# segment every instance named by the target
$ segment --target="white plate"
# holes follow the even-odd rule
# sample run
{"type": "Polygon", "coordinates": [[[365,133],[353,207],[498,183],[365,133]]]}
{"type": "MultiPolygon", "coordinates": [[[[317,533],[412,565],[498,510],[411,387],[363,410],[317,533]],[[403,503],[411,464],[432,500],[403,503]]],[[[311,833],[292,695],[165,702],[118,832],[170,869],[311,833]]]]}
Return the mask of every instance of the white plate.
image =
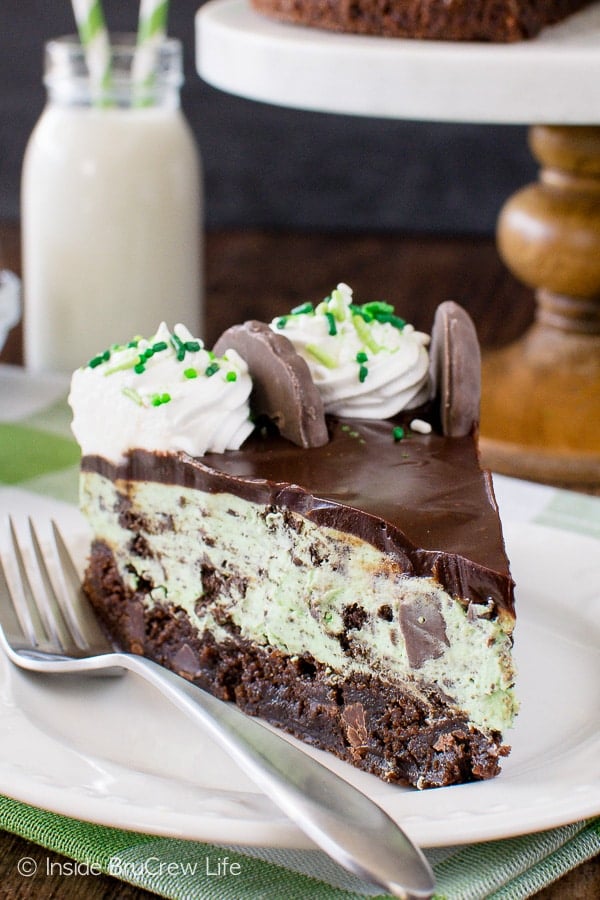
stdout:
{"type": "MultiPolygon", "coordinates": [[[[16,799],[88,821],[161,835],[214,842],[301,848],[311,844],[208,739],[147,686],[133,677],[80,680],[32,676],[11,668],[3,657],[0,661],[0,791],[16,799]]],[[[500,775],[491,781],[421,792],[386,784],[322,752],[307,750],[369,795],[399,821],[421,846],[428,847],[499,838],[554,827],[600,813],[600,627],[600,588],[597,541],[571,533],[509,521],[504,525],[518,590],[517,660],[520,672],[518,688],[522,706],[517,725],[508,737],[514,748],[500,775]]],[[[58,504],[55,511],[75,549],[84,558],[85,538],[74,510],[58,504]]],[[[44,513],[50,512],[51,501],[42,501],[44,513]]]]}

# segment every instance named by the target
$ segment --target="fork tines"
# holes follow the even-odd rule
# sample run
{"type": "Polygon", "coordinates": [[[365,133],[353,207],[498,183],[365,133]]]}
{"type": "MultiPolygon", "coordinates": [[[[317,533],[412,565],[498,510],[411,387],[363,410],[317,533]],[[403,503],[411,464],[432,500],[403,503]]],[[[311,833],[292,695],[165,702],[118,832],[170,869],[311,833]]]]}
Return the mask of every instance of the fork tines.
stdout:
{"type": "Polygon", "coordinates": [[[56,523],[52,522],[51,550],[45,552],[32,520],[28,519],[28,541],[20,542],[13,519],[9,519],[9,549],[4,558],[0,552],[0,624],[9,643],[14,646],[37,648],[49,652],[79,655],[89,647],[75,610],[77,597],[80,593],[80,580],[56,523]]]}

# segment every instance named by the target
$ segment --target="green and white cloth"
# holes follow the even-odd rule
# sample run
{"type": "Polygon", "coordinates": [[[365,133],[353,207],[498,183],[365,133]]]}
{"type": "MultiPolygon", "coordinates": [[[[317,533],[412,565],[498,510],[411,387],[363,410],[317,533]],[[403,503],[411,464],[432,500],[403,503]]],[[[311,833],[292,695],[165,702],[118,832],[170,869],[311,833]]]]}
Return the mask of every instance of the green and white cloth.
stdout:
{"type": "MultiPolygon", "coordinates": [[[[284,900],[343,900],[384,895],[340,868],[320,851],[213,845],[116,829],[73,819],[0,795],[0,827],[38,844],[40,866],[44,848],[63,854],[78,863],[81,874],[109,874],[162,896],[179,900],[251,900],[276,897],[284,900]]],[[[77,501],[79,452],[69,432],[70,413],[66,402],[67,382],[60,377],[33,379],[16,367],[0,366],[0,518],[16,505],[43,513],[44,504],[72,509],[77,501]]],[[[576,866],[600,853],[600,817],[535,834],[476,844],[426,850],[437,879],[437,897],[452,900],[478,900],[485,897],[506,900],[529,897],[576,866]]],[[[600,539],[600,499],[521,482],[514,486],[509,479],[499,479],[511,503],[511,515],[518,520],[568,530],[600,539]]]]}

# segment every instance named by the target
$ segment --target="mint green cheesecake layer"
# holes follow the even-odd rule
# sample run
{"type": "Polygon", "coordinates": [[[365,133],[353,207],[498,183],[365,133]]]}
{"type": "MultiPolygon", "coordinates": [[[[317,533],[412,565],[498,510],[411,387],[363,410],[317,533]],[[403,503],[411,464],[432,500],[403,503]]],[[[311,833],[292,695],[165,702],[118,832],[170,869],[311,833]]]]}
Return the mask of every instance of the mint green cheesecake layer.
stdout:
{"type": "Polygon", "coordinates": [[[471,615],[432,578],[405,576],[395,561],[358,537],[315,525],[294,512],[265,511],[262,506],[226,493],[211,494],[175,486],[144,482],[113,482],[95,473],[82,474],[82,508],[96,536],[112,548],[123,582],[134,591],[141,577],[155,585],[149,600],[184,608],[197,632],[211,631],[217,641],[226,640],[230,633],[218,623],[224,613],[239,629],[242,636],[262,646],[275,648],[292,657],[308,653],[338,676],[373,672],[387,679],[408,680],[417,694],[421,685],[437,684],[478,727],[503,731],[511,725],[515,710],[510,630],[513,620],[491,617],[488,607],[471,604],[471,615]],[[428,658],[417,668],[411,667],[399,622],[399,605],[416,601],[442,614],[447,642],[440,644],[436,658],[428,658]],[[137,559],[131,550],[131,533],[119,525],[117,491],[128,497],[128,512],[142,523],[146,553],[137,559]],[[344,652],[338,636],[345,631],[344,611],[356,604],[364,611],[365,621],[351,632],[351,654],[344,652]],[[202,571],[215,572],[224,589],[202,602],[202,571]],[[378,613],[385,606],[392,610],[390,620],[378,613]]]}

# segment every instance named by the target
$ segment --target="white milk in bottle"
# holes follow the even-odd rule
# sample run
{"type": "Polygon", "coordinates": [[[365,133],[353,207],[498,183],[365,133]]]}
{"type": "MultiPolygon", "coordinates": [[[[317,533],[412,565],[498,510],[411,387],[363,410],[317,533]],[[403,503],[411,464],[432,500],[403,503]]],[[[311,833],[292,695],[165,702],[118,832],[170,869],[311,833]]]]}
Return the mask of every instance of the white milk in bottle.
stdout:
{"type": "Polygon", "coordinates": [[[193,136],[179,106],[179,90],[182,80],[181,44],[169,38],[158,48],[154,73],[142,89],[132,83],[133,38],[113,46],[110,85],[99,94],[92,91],[81,46],[73,39],[60,39],[47,44],[45,78],[49,101],[30,139],[24,161],[22,187],[23,268],[25,299],[25,362],[32,371],[72,371],[115,342],[126,342],[136,334],[151,335],[163,319],[171,326],[181,321],[195,334],[201,335],[201,188],[199,159],[193,136]]]}

